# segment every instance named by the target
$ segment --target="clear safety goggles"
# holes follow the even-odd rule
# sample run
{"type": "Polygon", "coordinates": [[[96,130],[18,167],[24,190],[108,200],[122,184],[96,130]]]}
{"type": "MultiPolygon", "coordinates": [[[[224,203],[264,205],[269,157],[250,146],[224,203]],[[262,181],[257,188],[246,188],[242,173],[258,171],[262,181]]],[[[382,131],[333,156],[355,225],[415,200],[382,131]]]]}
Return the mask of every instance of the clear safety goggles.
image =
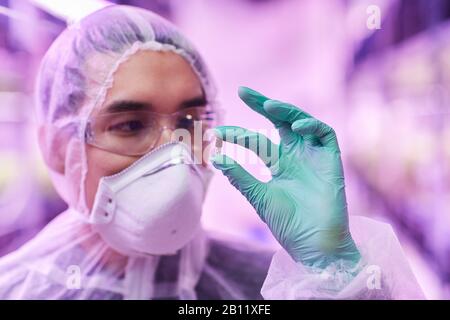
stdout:
{"type": "Polygon", "coordinates": [[[149,152],[157,145],[160,140],[165,139],[165,142],[177,141],[187,143],[192,148],[206,148],[214,137],[209,130],[218,124],[221,112],[220,110],[213,110],[209,107],[190,107],[171,114],[164,114],[141,110],[133,111],[116,112],[94,116],[89,119],[86,126],[85,135],[85,143],[113,153],[129,156],[141,156],[149,152]]]}

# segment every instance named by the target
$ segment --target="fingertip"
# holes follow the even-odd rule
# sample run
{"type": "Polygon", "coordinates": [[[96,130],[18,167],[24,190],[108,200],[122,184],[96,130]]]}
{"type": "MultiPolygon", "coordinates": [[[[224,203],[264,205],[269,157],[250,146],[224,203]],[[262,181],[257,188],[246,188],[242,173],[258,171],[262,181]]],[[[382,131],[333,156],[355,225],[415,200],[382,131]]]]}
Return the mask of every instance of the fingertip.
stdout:
{"type": "Polygon", "coordinates": [[[210,157],[210,160],[212,164],[215,168],[223,171],[224,170],[229,169],[234,166],[237,165],[236,161],[229,157],[224,154],[217,154],[210,157]]]}
{"type": "Polygon", "coordinates": [[[252,90],[250,88],[243,86],[239,86],[238,89],[238,95],[242,101],[243,99],[244,101],[250,97],[251,97],[252,90]]]}
{"type": "Polygon", "coordinates": [[[210,163],[217,169],[221,169],[221,165],[222,165],[224,161],[223,160],[223,156],[220,154],[214,154],[216,155],[212,155],[209,159],[210,163]]]}
{"type": "Polygon", "coordinates": [[[223,139],[223,135],[224,127],[222,126],[218,126],[214,128],[213,129],[213,133],[216,138],[223,139]]]}
{"type": "Polygon", "coordinates": [[[238,89],[238,95],[240,96],[245,94],[249,91],[247,90],[251,90],[248,87],[244,86],[239,86],[238,89]]]}
{"type": "Polygon", "coordinates": [[[247,94],[260,95],[260,93],[246,86],[239,86],[238,89],[238,93],[241,94],[247,94]]]}
{"type": "Polygon", "coordinates": [[[300,130],[298,129],[301,128],[304,123],[304,119],[299,119],[301,120],[297,120],[292,123],[291,128],[294,131],[300,130]]]}
{"type": "Polygon", "coordinates": [[[239,96],[244,102],[249,100],[250,99],[255,99],[255,101],[258,101],[262,103],[269,98],[268,98],[259,92],[248,87],[243,86],[239,86],[238,89],[238,94],[239,96]]]}
{"type": "Polygon", "coordinates": [[[213,129],[214,136],[225,141],[231,141],[230,139],[234,138],[237,135],[241,134],[247,130],[243,128],[236,126],[218,126],[213,129]]]}

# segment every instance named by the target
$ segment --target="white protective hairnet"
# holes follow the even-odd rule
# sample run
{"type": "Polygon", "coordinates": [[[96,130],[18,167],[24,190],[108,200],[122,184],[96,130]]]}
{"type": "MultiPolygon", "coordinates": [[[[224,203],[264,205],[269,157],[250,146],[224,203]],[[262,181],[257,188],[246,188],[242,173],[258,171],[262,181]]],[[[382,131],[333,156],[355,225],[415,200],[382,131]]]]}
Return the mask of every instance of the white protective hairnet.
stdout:
{"type": "Polygon", "coordinates": [[[324,270],[310,270],[292,260],[283,249],[272,258],[272,252],[226,240],[209,237],[202,231],[184,248],[173,256],[133,257],[123,256],[110,249],[97,233],[92,230],[86,219],[88,212],[84,197],[84,182],[87,170],[83,138],[86,119],[93,110],[102,105],[107,91],[112,85],[114,72],[122,62],[139,50],[171,50],[185,57],[200,78],[208,101],[214,103],[215,90],[202,59],[189,43],[170,23],[145,10],[124,6],[111,6],[94,13],[64,31],[50,48],[42,63],[37,89],[37,101],[39,121],[45,128],[44,157],[51,162],[53,146],[59,143],[62,133],[71,137],[67,146],[64,176],[53,171],[53,180],[56,188],[68,203],[69,208],[46,226],[35,238],[16,251],[0,259],[0,299],[156,299],[160,298],[203,299],[258,299],[359,298],[423,298],[422,294],[403,254],[397,239],[388,225],[363,218],[350,217],[351,232],[363,257],[358,267],[350,269],[338,263],[324,270]],[[368,270],[380,271],[379,283],[368,287],[368,270]]]}

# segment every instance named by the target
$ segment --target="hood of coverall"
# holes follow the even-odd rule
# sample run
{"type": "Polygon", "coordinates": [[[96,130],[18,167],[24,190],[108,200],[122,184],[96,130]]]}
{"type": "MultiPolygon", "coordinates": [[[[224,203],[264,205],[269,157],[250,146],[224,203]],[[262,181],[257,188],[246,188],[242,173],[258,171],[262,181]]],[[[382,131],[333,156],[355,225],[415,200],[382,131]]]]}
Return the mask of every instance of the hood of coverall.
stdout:
{"type": "Polygon", "coordinates": [[[199,78],[208,102],[214,107],[216,94],[215,86],[208,70],[198,51],[194,47],[178,30],[174,25],[163,18],[147,10],[129,6],[113,5],[95,12],[66,28],[56,39],[43,58],[37,79],[36,92],[36,113],[39,126],[45,128],[40,137],[42,153],[47,164],[51,163],[58,147],[64,143],[64,173],[57,172],[49,166],[51,178],[56,189],[69,206],[84,214],[88,213],[85,194],[85,181],[88,170],[85,149],[84,138],[87,119],[93,110],[102,106],[109,88],[113,86],[114,74],[120,65],[138,51],[143,50],[170,51],[180,55],[188,61],[199,78]]]}

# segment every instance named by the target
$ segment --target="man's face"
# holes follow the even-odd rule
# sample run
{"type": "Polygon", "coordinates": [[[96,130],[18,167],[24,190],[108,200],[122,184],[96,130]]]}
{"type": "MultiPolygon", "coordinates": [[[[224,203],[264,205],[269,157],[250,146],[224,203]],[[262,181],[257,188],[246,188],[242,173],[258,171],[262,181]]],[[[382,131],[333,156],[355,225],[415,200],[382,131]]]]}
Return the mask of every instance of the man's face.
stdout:
{"type": "MultiPolygon", "coordinates": [[[[92,116],[96,117],[124,111],[149,111],[164,114],[170,114],[189,107],[198,107],[205,106],[206,102],[200,81],[188,62],[180,56],[172,52],[165,52],[144,50],[138,52],[125,62],[120,65],[114,76],[113,86],[109,90],[103,105],[98,110],[94,110],[92,116]]],[[[99,181],[102,177],[118,173],[136,161],[141,156],[128,156],[119,154],[87,144],[86,149],[88,171],[85,183],[87,207],[91,209],[94,201],[99,181]]],[[[169,141],[171,132],[165,129],[155,143],[154,147],[169,141]]]]}

